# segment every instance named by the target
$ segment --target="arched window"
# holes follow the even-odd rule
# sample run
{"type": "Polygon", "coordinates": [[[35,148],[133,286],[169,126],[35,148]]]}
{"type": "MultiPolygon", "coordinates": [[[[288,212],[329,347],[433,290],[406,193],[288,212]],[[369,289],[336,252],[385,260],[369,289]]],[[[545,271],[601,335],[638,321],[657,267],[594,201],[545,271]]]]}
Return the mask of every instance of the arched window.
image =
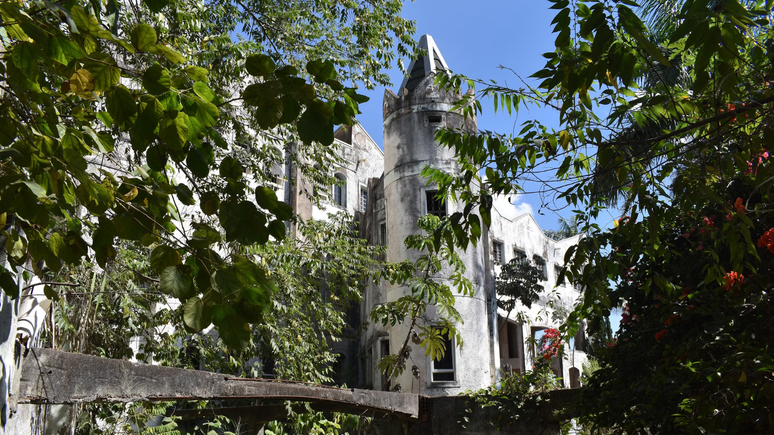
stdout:
{"type": "Polygon", "coordinates": [[[333,199],[334,203],[342,207],[346,207],[346,201],[347,183],[346,176],[341,173],[335,173],[336,183],[333,187],[333,199]]]}

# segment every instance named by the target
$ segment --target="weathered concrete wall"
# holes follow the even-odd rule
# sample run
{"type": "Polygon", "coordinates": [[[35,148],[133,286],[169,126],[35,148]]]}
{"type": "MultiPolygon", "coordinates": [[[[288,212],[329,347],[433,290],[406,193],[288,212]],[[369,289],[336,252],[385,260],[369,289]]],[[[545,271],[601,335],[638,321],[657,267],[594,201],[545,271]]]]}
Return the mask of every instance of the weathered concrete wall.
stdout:
{"type": "MultiPolygon", "coordinates": [[[[531,328],[559,327],[559,323],[553,320],[551,314],[554,308],[562,307],[570,311],[582,293],[566,281],[561,285],[556,285],[558,279],[557,267],[561,268],[564,264],[564,257],[569,247],[577,245],[580,235],[557,241],[551,239],[546,236],[531,215],[525,214],[512,219],[503,218],[498,212],[493,212],[492,223],[490,227],[490,241],[489,254],[491,259],[493,242],[501,243],[503,247],[503,262],[507,262],[514,258],[514,250],[518,249],[526,254],[531,262],[534,255],[542,257],[546,263],[547,280],[543,281],[544,291],[540,300],[529,309],[519,304],[511,315],[512,320],[516,311],[523,311],[532,322],[521,326],[520,337],[523,344],[531,335],[531,328]]],[[[587,359],[585,352],[574,349],[574,342],[564,344],[562,359],[562,376],[565,387],[569,387],[570,370],[573,366],[580,370],[587,359]]],[[[524,346],[524,352],[520,352],[519,358],[510,360],[501,355],[498,363],[508,362],[512,367],[530,370],[534,363],[531,346],[524,346]]],[[[500,265],[494,265],[492,274],[496,276],[500,271],[500,265]]],[[[499,309],[499,315],[503,317],[509,313],[499,309]]],[[[500,322],[499,334],[503,334],[503,322],[500,322]]],[[[500,340],[500,348],[505,348],[505,340],[500,340]]]]}

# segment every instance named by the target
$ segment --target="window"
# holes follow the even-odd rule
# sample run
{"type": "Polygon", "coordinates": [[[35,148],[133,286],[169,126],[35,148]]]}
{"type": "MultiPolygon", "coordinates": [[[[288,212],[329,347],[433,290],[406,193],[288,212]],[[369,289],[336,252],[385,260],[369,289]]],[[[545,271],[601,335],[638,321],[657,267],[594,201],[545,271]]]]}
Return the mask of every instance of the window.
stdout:
{"type": "Polygon", "coordinates": [[[387,246],[387,236],[386,232],[387,232],[386,228],[386,224],[387,223],[383,222],[380,224],[379,243],[382,246],[387,246]]]}
{"type": "Polygon", "coordinates": [[[335,173],[336,183],[333,187],[333,197],[334,203],[342,207],[346,207],[346,194],[347,184],[346,177],[340,173],[335,173]]]}
{"type": "Polygon", "coordinates": [[[440,115],[429,115],[428,118],[428,122],[431,124],[440,124],[442,121],[442,116],[440,115]]]}
{"type": "Polygon", "coordinates": [[[519,264],[525,264],[527,261],[527,256],[525,251],[517,248],[514,248],[513,255],[514,253],[514,260],[519,264]]]}
{"type": "Polygon", "coordinates": [[[425,209],[426,214],[434,215],[440,218],[445,218],[447,214],[445,204],[443,199],[437,197],[438,191],[434,190],[428,190],[425,192],[426,196],[426,211],[425,209]]]}
{"type": "Polygon", "coordinates": [[[503,264],[503,244],[500,242],[493,242],[493,260],[495,264],[503,264]]]}
{"type": "Polygon", "coordinates": [[[508,358],[519,358],[521,343],[520,342],[519,337],[518,324],[511,322],[507,322],[507,331],[508,353],[508,358]]]}
{"type": "Polygon", "coordinates": [[[368,197],[368,193],[366,188],[362,186],[361,185],[360,194],[360,211],[365,213],[366,212],[368,197]]]}
{"type": "Polygon", "coordinates": [[[533,255],[533,260],[535,265],[540,271],[542,275],[544,280],[548,279],[546,263],[545,259],[537,255],[533,255]]]}
{"type": "Polygon", "coordinates": [[[559,278],[561,274],[562,267],[558,265],[554,265],[554,274],[555,274],[554,278],[556,282],[557,286],[558,284],[559,278]]]}
{"type": "Polygon", "coordinates": [[[573,349],[579,351],[584,351],[585,329],[585,324],[582,322],[580,322],[578,330],[574,338],[574,342],[573,349]]]}
{"type": "MultiPolygon", "coordinates": [[[[380,338],[379,343],[380,353],[379,351],[380,360],[389,355],[390,355],[390,345],[388,337],[380,338]]],[[[386,373],[382,373],[381,380],[381,384],[379,388],[389,392],[390,386],[386,384],[388,379],[386,373]]]]}
{"type": "Polygon", "coordinates": [[[448,334],[443,337],[445,349],[444,356],[438,361],[434,359],[431,359],[431,382],[455,382],[455,360],[454,356],[455,350],[453,340],[448,334]]]}

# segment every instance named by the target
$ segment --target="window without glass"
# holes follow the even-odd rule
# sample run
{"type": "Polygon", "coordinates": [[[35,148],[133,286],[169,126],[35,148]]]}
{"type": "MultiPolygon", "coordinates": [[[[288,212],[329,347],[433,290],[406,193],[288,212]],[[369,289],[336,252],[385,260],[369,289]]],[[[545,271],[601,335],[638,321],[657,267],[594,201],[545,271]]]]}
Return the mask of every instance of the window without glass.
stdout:
{"type": "Polygon", "coordinates": [[[431,361],[431,382],[451,382],[455,381],[455,372],[454,343],[452,337],[451,339],[448,334],[443,336],[445,349],[444,355],[439,362],[433,358],[431,361]]]}
{"type": "Polygon", "coordinates": [[[495,264],[502,264],[503,262],[503,244],[500,242],[493,242],[493,260],[495,264]]]}
{"type": "Polygon", "coordinates": [[[336,184],[333,187],[333,197],[334,203],[342,207],[346,207],[346,178],[342,173],[338,173],[334,175],[337,180],[336,184]]]}
{"type": "Polygon", "coordinates": [[[437,198],[438,191],[433,190],[429,190],[425,192],[426,196],[426,214],[429,214],[437,216],[441,218],[447,217],[446,208],[442,198],[437,198]]]}
{"type": "Polygon", "coordinates": [[[554,274],[555,274],[554,278],[557,283],[561,274],[562,267],[558,265],[554,265],[554,274]]]}
{"type": "Polygon", "coordinates": [[[525,251],[517,248],[514,248],[513,255],[514,253],[514,260],[519,264],[523,264],[527,263],[527,256],[525,251]]]}
{"type": "Polygon", "coordinates": [[[368,193],[366,188],[365,187],[361,187],[360,194],[360,210],[361,212],[365,212],[366,210],[368,198],[368,193]]]}
{"type": "MultiPolygon", "coordinates": [[[[389,338],[385,337],[380,339],[379,344],[380,350],[379,355],[380,353],[380,360],[389,355],[390,355],[390,347],[389,338]]],[[[387,374],[382,372],[381,380],[381,384],[379,387],[384,389],[386,391],[390,390],[390,385],[386,385],[387,379],[387,374]]]]}
{"type": "Polygon", "coordinates": [[[546,263],[546,260],[542,257],[536,255],[532,257],[535,265],[540,271],[542,275],[544,280],[548,279],[546,263]]]}
{"type": "Polygon", "coordinates": [[[382,222],[380,225],[379,243],[382,247],[387,245],[386,230],[386,223],[382,222]]]}
{"type": "Polygon", "coordinates": [[[519,338],[518,324],[512,322],[508,322],[507,324],[508,358],[519,358],[519,349],[521,346],[519,338]]]}

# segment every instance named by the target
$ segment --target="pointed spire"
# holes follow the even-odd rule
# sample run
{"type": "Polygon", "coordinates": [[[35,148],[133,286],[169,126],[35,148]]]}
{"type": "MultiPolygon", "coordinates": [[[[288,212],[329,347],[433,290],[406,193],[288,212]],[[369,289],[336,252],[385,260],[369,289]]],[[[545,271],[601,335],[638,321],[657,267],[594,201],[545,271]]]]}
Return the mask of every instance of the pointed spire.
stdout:
{"type": "Polygon", "coordinates": [[[410,75],[403,80],[400,89],[405,88],[411,91],[426,77],[431,74],[438,71],[450,71],[434,40],[429,34],[425,34],[420,38],[419,47],[427,54],[419,56],[411,62],[408,69],[410,75]]]}

